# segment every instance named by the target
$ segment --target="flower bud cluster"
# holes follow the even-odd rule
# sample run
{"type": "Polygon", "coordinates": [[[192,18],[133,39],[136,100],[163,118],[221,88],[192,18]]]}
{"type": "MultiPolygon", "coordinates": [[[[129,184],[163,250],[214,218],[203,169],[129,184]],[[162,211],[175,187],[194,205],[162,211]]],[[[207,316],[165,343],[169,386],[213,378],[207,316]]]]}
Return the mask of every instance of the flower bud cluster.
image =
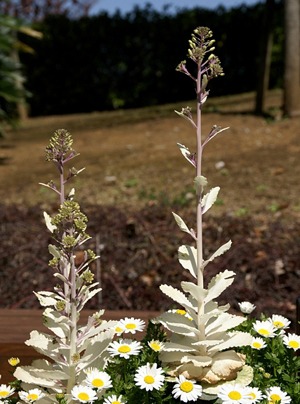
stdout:
{"type": "Polygon", "coordinates": [[[80,207],[77,202],[73,201],[66,200],[61,206],[58,212],[52,219],[52,225],[56,226],[55,233],[64,235],[62,240],[63,244],[67,247],[74,246],[83,239],[89,238],[85,232],[87,225],[87,217],[80,211],[80,207]]]}
{"type": "Polygon", "coordinates": [[[193,75],[188,69],[186,60],[181,61],[177,67],[176,70],[188,76],[197,83],[197,94],[198,102],[202,105],[206,100],[209,93],[206,88],[210,80],[215,77],[224,75],[222,67],[219,58],[212,53],[215,48],[213,45],[215,41],[212,37],[213,33],[208,27],[198,27],[193,32],[190,40],[189,41],[188,57],[197,64],[197,76],[193,75]],[[201,85],[198,87],[198,82],[201,85]],[[210,53],[210,56],[206,55],[210,53]]]}
{"type": "Polygon", "coordinates": [[[64,129],[58,129],[54,134],[50,140],[49,144],[46,148],[46,160],[49,161],[60,162],[68,160],[76,155],[76,152],[72,149],[73,141],[72,137],[69,132],[64,129]]]}

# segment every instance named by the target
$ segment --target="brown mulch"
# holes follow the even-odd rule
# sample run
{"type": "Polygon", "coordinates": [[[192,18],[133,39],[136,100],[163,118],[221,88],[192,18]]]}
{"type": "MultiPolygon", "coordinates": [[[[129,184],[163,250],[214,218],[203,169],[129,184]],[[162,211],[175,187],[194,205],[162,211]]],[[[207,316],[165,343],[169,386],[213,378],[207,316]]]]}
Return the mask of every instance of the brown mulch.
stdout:
{"type": "MultiPolygon", "coordinates": [[[[153,203],[135,212],[105,206],[90,206],[84,209],[89,218],[88,232],[92,238],[84,246],[102,254],[100,259],[93,269],[97,280],[101,283],[102,293],[88,304],[87,308],[96,309],[103,308],[113,310],[164,310],[172,307],[172,301],[161,293],[158,285],[166,283],[178,287],[181,280],[191,280],[189,274],[182,269],[176,258],[178,246],[185,243],[192,243],[188,236],[181,232],[174,221],[170,208],[153,203]]],[[[218,272],[228,269],[236,272],[235,281],[221,297],[221,303],[230,303],[234,312],[238,310],[238,302],[248,300],[257,306],[256,314],[283,314],[295,323],[296,309],[295,302],[299,295],[300,255],[300,233],[297,221],[287,223],[274,216],[273,220],[261,218],[239,217],[227,213],[217,218],[210,216],[205,217],[204,230],[204,251],[206,257],[231,238],[233,244],[230,250],[207,267],[206,281],[218,272]]],[[[41,208],[12,205],[2,205],[0,211],[0,308],[39,308],[38,302],[32,291],[51,290],[54,284],[53,271],[48,266],[49,257],[47,244],[54,243],[44,224],[41,208]]],[[[193,208],[185,208],[184,212],[177,211],[191,227],[194,220],[193,208]]]]}

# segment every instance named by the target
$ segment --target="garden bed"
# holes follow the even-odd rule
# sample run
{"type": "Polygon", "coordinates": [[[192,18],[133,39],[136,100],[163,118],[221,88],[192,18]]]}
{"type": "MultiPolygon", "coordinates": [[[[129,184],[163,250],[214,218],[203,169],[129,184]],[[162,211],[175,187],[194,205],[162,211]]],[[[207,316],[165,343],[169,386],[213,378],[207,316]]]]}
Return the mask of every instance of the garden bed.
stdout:
{"type": "MultiPolygon", "coordinates": [[[[159,285],[166,283],[177,287],[183,275],[188,280],[177,260],[177,247],[190,240],[179,230],[168,207],[151,204],[140,210],[131,212],[110,206],[90,206],[83,209],[90,219],[88,226],[89,233],[92,237],[88,244],[101,255],[98,266],[94,264],[93,270],[103,289],[102,294],[92,299],[86,308],[128,311],[136,310],[145,311],[160,311],[171,307],[171,302],[159,289],[159,285]]],[[[281,314],[289,318],[295,324],[296,308],[295,303],[299,293],[299,281],[300,241],[299,224],[285,221],[279,216],[272,219],[264,218],[237,217],[229,214],[218,217],[208,216],[205,223],[204,234],[207,255],[229,239],[233,242],[231,249],[207,268],[209,278],[227,268],[237,273],[234,284],[221,296],[223,302],[230,302],[233,311],[238,310],[238,302],[248,300],[254,303],[257,307],[256,313],[281,314]]],[[[36,309],[40,306],[32,291],[50,290],[54,284],[53,271],[48,266],[48,244],[52,239],[43,222],[42,210],[36,207],[12,206],[2,206],[0,210],[0,260],[1,282],[0,307],[14,309],[36,309]]],[[[182,214],[187,223],[193,223],[193,209],[186,209],[182,214]]],[[[81,260],[79,251],[77,259],[81,260]]]]}

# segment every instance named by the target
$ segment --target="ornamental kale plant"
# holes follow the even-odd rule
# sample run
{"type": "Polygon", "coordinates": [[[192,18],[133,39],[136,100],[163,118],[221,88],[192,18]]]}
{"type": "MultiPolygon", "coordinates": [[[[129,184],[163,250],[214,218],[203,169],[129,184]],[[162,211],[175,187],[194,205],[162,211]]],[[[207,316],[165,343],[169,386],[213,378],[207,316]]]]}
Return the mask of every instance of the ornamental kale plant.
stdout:
{"type": "Polygon", "coordinates": [[[87,218],[76,201],[74,189],[66,190],[66,184],[83,170],[67,169],[65,165],[78,155],[72,148],[73,140],[69,133],[62,129],[55,132],[46,151],[46,159],[54,163],[60,173],[58,186],[52,181],[44,185],[58,194],[60,205],[57,215],[44,214],[46,225],[53,237],[54,242],[48,246],[52,258],[49,263],[59,284],[52,292],[41,292],[35,293],[43,309],[43,320],[50,334],[33,331],[26,344],[33,347],[47,358],[34,361],[31,366],[20,366],[18,358],[11,358],[9,362],[15,368],[14,375],[16,380],[9,385],[0,385],[0,401],[10,404],[17,403],[45,403],[145,404],[189,402],[223,404],[295,404],[300,403],[300,357],[295,354],[300,348],[300,336],[286,331],[289,326],[289,320],[279,315],[257,320],[250,315],[256,307],[248,302],[240,302],[240,310],[244,315],[229,314],[229,304],[220,306],[216,300],[224,290],[233,283],[235,272],[226,269],[208,281],[205,276],[206,267],[230,248],[231,240],[221,246],[210,257],[203,257],[203,217],[215,202],[219,191],[218,186],[206,192],[207,180],[202,172],[202,159],[205,146],[217,135],[226,129],[215,125],[206,136],[202,134],[201,124],[203,106],[209,94],[208,85],[212,79],[223,74],[219,59],[212,53],[214,49],[211,29],[201,27],[194,30],[189,45],[188,60],[180,63],[177,70],[185,74],[194,82],[197,98],[195,119],[189,106],[176,113],[189,122],[195,132],[197,148],[194,153],[178,142],[181,153],[193,167],[196,202],[196,221],[195,230],[187,225],[181,217],[172,213],[180,229],[191,237],[192,244],[179,247],[178,256],[181,267],[192,275],[194,282],[181,281],[181,290],[168,285],[161,285],[161,290],[175,302],[175,308],[162,314],[148,323],[136,318],[125,318],[118,321],[104,321],[101,317],[104,311],[100,310],[89,318],[86,326],[79,326],[80,313],[88,300],[100,291],[89,265],[98,258],[92,250],[82,250],[89,237],[87,230],[87,218]],[[79,249],[84,251],[84,260],[79,265],[75,260],[76,253],[79,249]],[[142,330],[145,336],[134,339],[142,330]]]}

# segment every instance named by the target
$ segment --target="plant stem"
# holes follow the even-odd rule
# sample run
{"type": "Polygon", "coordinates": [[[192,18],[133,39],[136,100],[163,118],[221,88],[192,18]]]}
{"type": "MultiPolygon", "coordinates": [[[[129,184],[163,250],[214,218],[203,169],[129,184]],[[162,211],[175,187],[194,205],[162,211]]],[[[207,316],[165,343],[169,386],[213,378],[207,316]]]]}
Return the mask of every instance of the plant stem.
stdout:
{"type": "MultiPolygon", "coordinates": [[[[197,284],[200,288],[204,287],[203,273],[203,269],[202,265],[203,261],[203,247],[202,224],[202,209],[201,205],[202,199],[202,186],[197,186],[197,252],[197,284]]],[[[202,140],[201,115],[202,111],[201,100],[201,78],[202,74],[201,67],[201,62],[198,63],[197,80],[197,123],[196,127],[197,137],[197,161],[196,172],[197,178],[200,178],[202,173],[202,140]]],[[[200,332],[200,318],[204,311],[204,307],[203,303],[199,301],[198,304],[198,327],[200,332]]]]}
{"type": "Polygon", "coordinates": [[[70,272],[71,291],[70,302],[70,323],[71,321],[70,330],[69,340],[70,345],[69,364],[69,368],[70,376],[68,380],[67,392],[69,395],[76,382],[76,359],[77,349],[76,345],[77,339],[77,318],[76,295],[76,268],[74,260],[74,255],[72,254],[70,258],[71,267],[70,272]]]}

